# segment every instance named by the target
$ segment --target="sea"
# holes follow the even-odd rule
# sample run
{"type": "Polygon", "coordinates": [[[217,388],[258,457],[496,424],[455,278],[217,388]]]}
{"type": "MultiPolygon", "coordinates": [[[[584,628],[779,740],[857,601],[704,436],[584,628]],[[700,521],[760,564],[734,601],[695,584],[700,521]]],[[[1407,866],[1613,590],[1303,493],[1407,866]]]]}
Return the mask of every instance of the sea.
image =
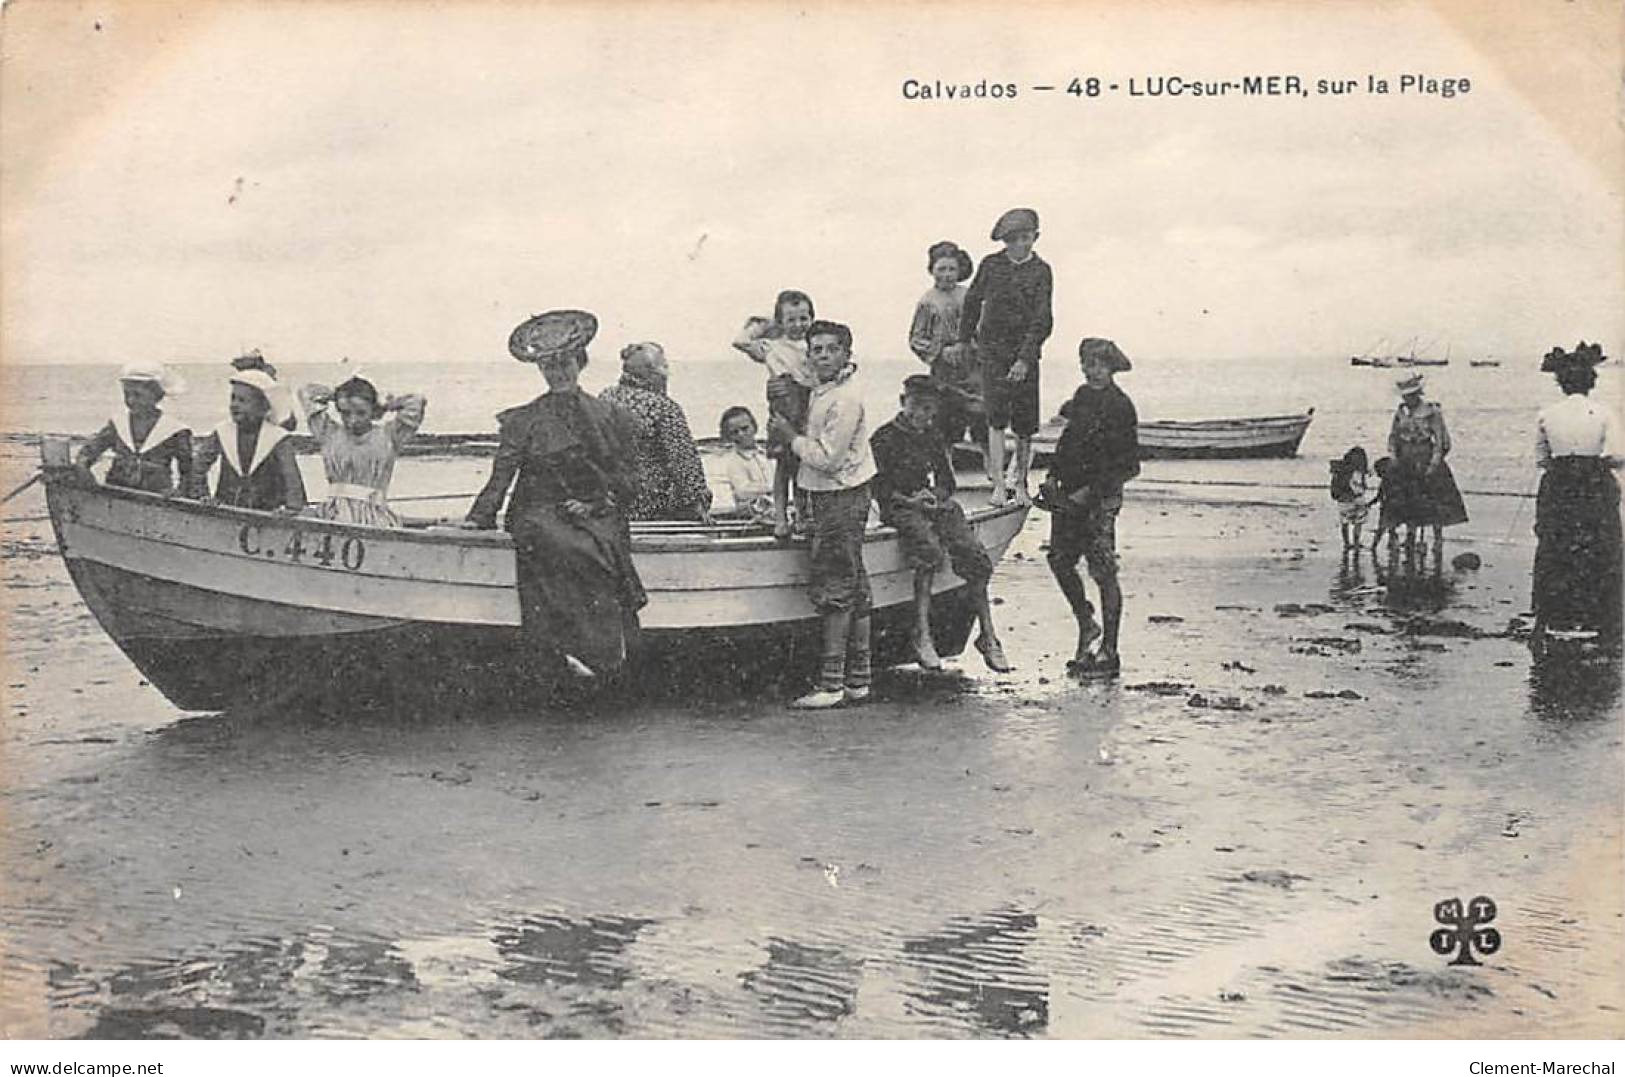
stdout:
{"type": "MultiPolygon", "coordinates": [[[[1117,382],[1133,399],[1142,420],[1235,418],[1315,411],[1297,457],[1279,460],[1148,461],[1144,479],[1310,489],[1327,484],[1329,462],[1358,444],[1373,460],[1382,455],[1402,370],[1350,366],[1345,356],[1293,358],[1140,358],[1117,382]]],[[[1465,493],[1530,496],[1535,488],[1534,429],[1537,409],[1559,398],[1559,390],[1533,357],[1496,367],[1472,367],[1465,361],[1427,369],[1426,395],[1442,406],[1454,444],[1448,461],[1465,493]]],[[[489,361],[369,364],[363,372],[386,392],[422,392],[429,400],[424,431],[446,433],[494,432],[496,412],[537,396],[545,387],[535,368],[496,355],[489,361]]],[[[0,435],[15,445],[41,433],[90,434],[120,406],[115,364],[7,365],[0,369],[5,405],[0,410],[0,435]]],[[[765,417],[762,369],[738,355],[673,362],[670,394],[683,407],[696,437],[714,436],[723,409],[741,403],[765,417]]],[[[176,365],[187,386],[165,406],[195,429],[210,429],[225,417],[229,366],[222,363],[176,365]]],[[[924,368],[911,358],[860,359],[858,373],[872,430],[895,413],[901,380],[924,368]]],[[[1082,380],[1076,365],[1060,349],[1052,349],[1042,368],[1043,413],[1053,415],[1082,380]]],[[[332,383],[345,375],[335,364],[304,364],[276,359],[282,381],[290,387],[309,381],[332,383]]],[[[597,392],[619,376],[615,358],[595,358],[583,373],[583,386],[597,392]]],[[[1605,367],[1594,394],[1600,399],[1619,399],[1620,373],[1605,367]]],[[[397,473],[397,492],[415,486],[405,464],[397,473]]]]}

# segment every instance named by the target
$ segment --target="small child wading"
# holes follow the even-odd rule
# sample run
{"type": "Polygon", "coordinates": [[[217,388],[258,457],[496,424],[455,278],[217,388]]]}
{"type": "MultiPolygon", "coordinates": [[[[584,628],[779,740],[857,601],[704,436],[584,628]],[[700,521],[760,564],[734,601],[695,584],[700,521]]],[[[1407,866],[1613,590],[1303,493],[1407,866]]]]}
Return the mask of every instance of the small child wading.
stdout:
{"type": "Polygon", "coordinates": [[[837,322],[815,321],[807,330],[808,354],[819,383],[810,398],[805,433],[799,433],[790,418],[776,414],[769,418],[770,442],[788,445],[800,461],[796,484],[808,497],[811,522],[809,597],[821,620],[823,646],[817,688],[791,704],[801,709],[820,709],[868,700],[872,675],[870,648],[872,594],[863,559],[863,542],[870,502],[869,481],[875,474],[861,394],[853,378],[856,368],[851,361],[851,329],[837,322]]]}
{"type": "Polygon", "coordinates": [[[1341,459],[1330,462],[1330,497],[1338,504],[1343,549],[1359,549],[1361,542],[1361,528],[1368,514],[1371,502],[1368,493],[1369,474],[1367,457],[1363,448],[1357,446],[1349,449],[1341,459]]]}
{"type": "Polygon", "coordinates": [[[957,487],[950,460],[937,426],[944,389],[929,375],[913,375],[904,380],[900,414],[875,432],[870,442],[877,471],[871,487],[883,521],[897,530],[906,561],[914,571],[914,652],[921,669],[941,669],[942,663],[932,640],[930,617],[933,579],[946,562],[965,583],[974,603],[980,630],[974,644],[990,668],[999,673],[1012,670],[993,626],[988,589],[994,564],[968,523],[961,507],[951,499],[957,487]]]}
{"type": "MultiPolygon", "coordinates": [[[[807,333],[815,315],[812,301],[803,291],[785,290],[777,296],[772,321],[758,317],[749,318],[733,346],[767,368],[766,396],[770,415],[784,417],[798,433],[805,432],[810,396],[818,381],[808,357],[807,333]]],[[[788,512],[791,481],[798,468],[792,451],[784,444],[770,442],[769,451],[776,461],[773,489],[776,537],[787,538],[791,532],[788,512]]]]}

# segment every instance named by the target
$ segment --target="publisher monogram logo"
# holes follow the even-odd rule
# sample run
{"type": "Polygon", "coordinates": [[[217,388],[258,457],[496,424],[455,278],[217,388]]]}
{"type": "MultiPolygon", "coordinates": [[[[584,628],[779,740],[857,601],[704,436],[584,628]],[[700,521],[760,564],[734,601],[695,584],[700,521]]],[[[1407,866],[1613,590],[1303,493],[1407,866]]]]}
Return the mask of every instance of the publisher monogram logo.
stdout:
{"type": "Polygon", "coordinates": [[[1459,898],[1447,899],[1434,904],[1434,919],[1444,926],[1432,931],[1429,942],[1433,952],[1443,956],[1456,955],[1450,964],[1476,966],[1481,964],[1475,955],[1489,956],[1500,950],[1501,938],[1496,928],[1485,926],[1496,918],[1497,910],[1494,901],[1488,897],[1478,895],[1465,906],[1459,898]]]}

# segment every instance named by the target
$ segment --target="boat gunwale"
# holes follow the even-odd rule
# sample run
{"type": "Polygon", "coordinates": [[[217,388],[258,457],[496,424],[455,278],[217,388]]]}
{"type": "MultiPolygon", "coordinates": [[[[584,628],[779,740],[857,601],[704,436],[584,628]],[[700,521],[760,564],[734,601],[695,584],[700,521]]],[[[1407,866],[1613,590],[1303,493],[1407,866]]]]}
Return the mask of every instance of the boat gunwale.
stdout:
{"type": "MultiPolygon", "coordinates": [[[[286,514],[210,503],[135,489],[98,484],[94,489],[70,484],[67,488],[92,492],[114,501],[127,501],[191,515],[242,523],[249,522],[305,527],[324,533],[436,546],[471,548],[513,549],[512,537],[503,528],[465,529],[453,526],[393,528],[333,521],[292,513],[286,514]]],[[[630,524],[633,553],[742,552],[805,549],[809,540],[780,541],[770,533],[739,535],[713,533],[669,534],[639,530],[640,520],[630,524]]],[[[973,526],[1027,511],[1027,507],[1011,503],[1001,506],[965,506],[967,519],[973,526]]],[[[893,527],[883,525],[865,530],[865,545],[891,540],[897,533],[893,527]]],[[[63,484],[48,473],[44,481],[48,489],[63,484]]],[[[682,521],[648,521],[655,525],[668,525],[682,521]]],[[[54,505],[50,509],[54,521],[57,511],[54,505]]]]}
{"type": "Polygon", "coordinates": [[[1196,431],[1226,429],[1245,429],[1260,427],[1264,424],[1281,425],[1306,424],[1312,420],[1313,411],[1284,415],[1226,419],[1186,420],[1150,420],[1139,423],[1141,429],[1180,431],[1196,431]]]}

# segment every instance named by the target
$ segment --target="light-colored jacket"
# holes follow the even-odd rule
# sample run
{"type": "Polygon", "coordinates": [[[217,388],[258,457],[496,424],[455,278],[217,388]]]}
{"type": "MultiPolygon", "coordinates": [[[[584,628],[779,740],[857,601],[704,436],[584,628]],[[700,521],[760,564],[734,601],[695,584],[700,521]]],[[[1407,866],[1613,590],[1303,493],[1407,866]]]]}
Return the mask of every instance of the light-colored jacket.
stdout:
{"type": "Polygon", "coordinates": [[[828,491],[852,489],[865,483],[877,473],[871,451],[862,398],[854,379],[855,365],[849,365],[833,380],[819,385],[812,391],[807,420],[807,433],[794,437],[790,448],[801,460],[796,482],[799,488],[810,491],[828,491]]]}

